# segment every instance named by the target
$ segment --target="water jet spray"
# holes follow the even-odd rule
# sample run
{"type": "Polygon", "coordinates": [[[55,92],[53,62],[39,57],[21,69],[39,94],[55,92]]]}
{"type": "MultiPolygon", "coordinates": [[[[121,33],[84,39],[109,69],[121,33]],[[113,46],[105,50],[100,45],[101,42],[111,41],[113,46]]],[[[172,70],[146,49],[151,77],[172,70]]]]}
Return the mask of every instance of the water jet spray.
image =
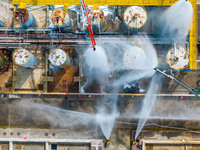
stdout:
{"type": "Polygon", "coordinates": [[[167,37],[171,39],[171,41],[176,42],[182,42],[186,41],[188,35],[190,30],[193,16],[193,7],[191,3],[187,0],[180,0],[178,1],[170,7],[163,13],[159,22],[159,27],[161,31],[161,36],[166,38],[167,37]],[[188,13],[185,13],[186,12],[188,13]]]}
{"type": "Polygon", "coordinates": [[[138,136],[144,126],[146,122],[150,116],[151,111],[154,106],[155,103],[157,98],[157,94],[158,94],[161,88],[162,83],[162,79],[160,74],[157,74],[155,72],[152,78],[150,86],[147,93],[144,98],[142,104],[143,105],[141,110],[139,114],[139,119],[135,135],[135,139],[137,139],[138,136]]]}

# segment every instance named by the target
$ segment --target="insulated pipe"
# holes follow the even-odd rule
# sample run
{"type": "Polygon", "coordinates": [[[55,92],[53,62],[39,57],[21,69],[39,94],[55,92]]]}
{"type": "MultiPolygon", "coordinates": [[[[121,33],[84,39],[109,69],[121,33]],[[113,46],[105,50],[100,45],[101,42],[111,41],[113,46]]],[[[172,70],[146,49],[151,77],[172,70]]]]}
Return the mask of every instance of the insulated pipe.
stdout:
{"type": "Polygon", "coordinates": [[[34,16],[26,9],[21,9],[17,8],[14,13],[14,17],[17,22],[19,22],[22,27],[26,29],[30,27],[37,27],[38,25],[38,23],[34,16]]]}
{"type": "Polygon", "coordinates": [[[77,26],[79,30],[80,28],[80,12],[77,12],[77,26]]]}

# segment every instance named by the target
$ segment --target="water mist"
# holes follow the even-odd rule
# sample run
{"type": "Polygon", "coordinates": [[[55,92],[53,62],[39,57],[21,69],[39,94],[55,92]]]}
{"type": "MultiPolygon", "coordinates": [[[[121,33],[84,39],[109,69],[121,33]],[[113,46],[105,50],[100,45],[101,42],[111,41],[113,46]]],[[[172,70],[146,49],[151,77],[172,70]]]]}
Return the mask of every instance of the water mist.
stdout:
{"type": "MultiPolygon", "coordinates": [[[[108,141],[111,134],[115,121],[115,120],[119,115],[119,111],[117,107],[118,95],[113,95],[109,96],[105,96],[101,99],[100,103],[97,108],[96,120],[98,123],[103,133],[108,141]]],[[[116,89],[113,89],[112,93],[116,93],[118,90],[118,88],[114,88],[116,89]]]]}
{"type": "Polygon", "coordinates": [[[139,114],[139,120],[135,136],[135,140],[136,139],[144,126],[147,120],[150,115],[152,109],[155,103],[157,95],[155,94],[158,94],[160,90],[161,86],[161,82],[162,80],[161,75],[156,73],[153,77],[148,91],[144,99],[143,100],[142,108],[140,113],[139,114]]]}
{"type": "MultiPolygon", "coordinates": [[[[137,36],[133,38],[135,43],[133,44],[129,43],[124,40],[117,42],[113,41],[112,44],[108,43],[100,44],[100,46],[97,46],[96,51],[93,51],[90,49],[87,50],[84,55],[85,64],[86,64],[85,70],[87,70],[87,78],[94,78],[99,79],[100,75],[106,77],[105,75],[112,72],[117,72],[123,70],[128,70],[124,74],[117,78],[111,84],[112,89],[112,93],[118,93],[119,87],[125,83],[132,82],[144,78],[152,77],[154,73],[153,69],[158,63],[156,51],[151,42],[147,36],[137,36]],[[99,69],[102,72],[97,75],[93,72],[98,72],[99,69]]],[[[102,101],[100,105],[98,105],[97,109],[96,120],[101,128],[104,135],[108,140],[109,138],[116,119],[119,115],[119,111],[117,107],[117,103],[118,97],[116,96],[106,96],[100,101],[102,101]]],[[[104,86],[109,83],[104,82],[104,86]]]]}
{"type": "Polygon", "coordinates": [[[170,7],[164,12],[163,13],[159,22],[160,22],[160,26],[162,34],[163,37],[167,37],[171,40],[175,42],[185,41],[189,32],[191,25],[193,14],[193,9],[192,4],[188,1],[184,0],[180,0],[170,7]]]}
{"type": "Polygon", "coordinates": [[[29,113],[26,112],[34,112],[33,114],[37,116],[35,118],[43,120],[43,119],[48,120],[51,126],[56,127],[56,126],[65,127],[74,127],[82,125],[84,126],[85,125],[87,126],[93,122],[94,124],[95,122],[95,117],[93,114],[89,114],[82,112],[72,111],[49,105],[45,104],[29,102],[25,101],[21,101],[15,104],[23,108],[23,114],[25,118],[26,118],[29,113]]]}
{"type": "Polygon", "coordinates": [[[17,105],[24,108],[23,109],[21,117],[23,116],[24,118],[29,117],[30,113],[27,112],[32,112],[38,120],[48,120],[51,126],[55,127],[59,126],[60,127],[69,127],[69,128],[73,127],[88,126],[86,127],[93,125],[99,125],[106,139],[109,139],[111,133],[115,122],[115,120],[119,115],[119,113],[117,109],[117,96],[105,96],[100,103],[97,108],[98,110],[97,114],[90,114],[82,112],[72,111],[45,104],[29,102],[20,101],[15,104],[17,107],[17,105]]]}
{"type": "MultiPolygon", "coordinates": [[[[148,36],[137,36],[132,39],[135,41],[135,45],[136,45],[144,50],[145,56],[143,55],[137,55],[135,56],[140,58],[134,59],[134,57],[131,59],[136,60],[138,60],[139,61],[135,63],[135,62],[132,64],[139,64],[141,65],[137,65],[137,67],[129,69],[129,71],[117,80],[113,82],[113,86],[117,86],[115,87],[125,84],[123,83],[128,83],[134,81],[144,78],[148,78],[153,76],[154,72],[153,68],[158,64],[157,54],[155,49],[148,36]]],[[[122,43],[116,45],[119,47],[123,47],[120,49],[128,49],[132,47],[132,51],[134,51],[134,47],[136,47],[131,45],[132,44],[128,44],[125,42],[120,42],[122,43]]],[[[115,66],[116,70],[121,70],[123,66],[124,69],[125,68],[120,59],[117,59],[115,60],[120,62],[114,64],[122,64],[120,65],[115,66]]],[[[143,54],[141,53],[140,53],[139,54],[143,54]]]]}
{"type": "Polygon", "coordinates": [[[110,71],[110,69],[107,56],[105,50],[102,46],[97,45],[96,47],[95,45],[96,50],[94,51],[90,48],[88,48],[85,52],[83,56],[83,60],[84,60],[83,62],[84,68],[87,72],[87,76],[90,78],[99,78],[100,75],[104,74],[108,74],[110,71]],[[95,74],[94,74],[95,72],[99,72],[95,74]]]}

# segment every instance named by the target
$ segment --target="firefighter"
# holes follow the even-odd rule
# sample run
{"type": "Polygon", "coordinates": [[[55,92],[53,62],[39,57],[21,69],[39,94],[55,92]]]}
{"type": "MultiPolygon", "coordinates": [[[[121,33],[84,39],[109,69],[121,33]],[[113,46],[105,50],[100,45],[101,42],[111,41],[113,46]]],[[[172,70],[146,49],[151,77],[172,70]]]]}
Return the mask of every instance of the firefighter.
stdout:
{"type": "Polygon", "coordinates": [[[138,139],[131,141],[131,146],[133,150],[142,150],[142,141],[141,141],[138,139]]]}
{"type": "Polygon", "coordinates": [[[131,146],[135,145],[135,141],[131,141],[131,146]]]}
{"type": "Polygon", "coordinates": [[[108,139],[104,145],[105,149],[106,148],[108,147],[110,143],[108,139]]]}

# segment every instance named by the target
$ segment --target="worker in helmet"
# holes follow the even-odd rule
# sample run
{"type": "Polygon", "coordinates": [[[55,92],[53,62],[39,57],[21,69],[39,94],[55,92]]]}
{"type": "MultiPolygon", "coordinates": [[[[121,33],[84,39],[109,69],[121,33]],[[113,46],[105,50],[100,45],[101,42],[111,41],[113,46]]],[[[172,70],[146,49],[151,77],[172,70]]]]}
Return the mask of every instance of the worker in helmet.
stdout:
{"type": "Polygon", "coordinates": [[[104,145],[105,149],[106,148],[108,147],[110,143],[108,139],[104,145]]]}
{"type": "Polygon", "coordinates": [[[142,150],[142,142],[138,139],[131,141],[131,144],[132,150],[142,150]]]}

